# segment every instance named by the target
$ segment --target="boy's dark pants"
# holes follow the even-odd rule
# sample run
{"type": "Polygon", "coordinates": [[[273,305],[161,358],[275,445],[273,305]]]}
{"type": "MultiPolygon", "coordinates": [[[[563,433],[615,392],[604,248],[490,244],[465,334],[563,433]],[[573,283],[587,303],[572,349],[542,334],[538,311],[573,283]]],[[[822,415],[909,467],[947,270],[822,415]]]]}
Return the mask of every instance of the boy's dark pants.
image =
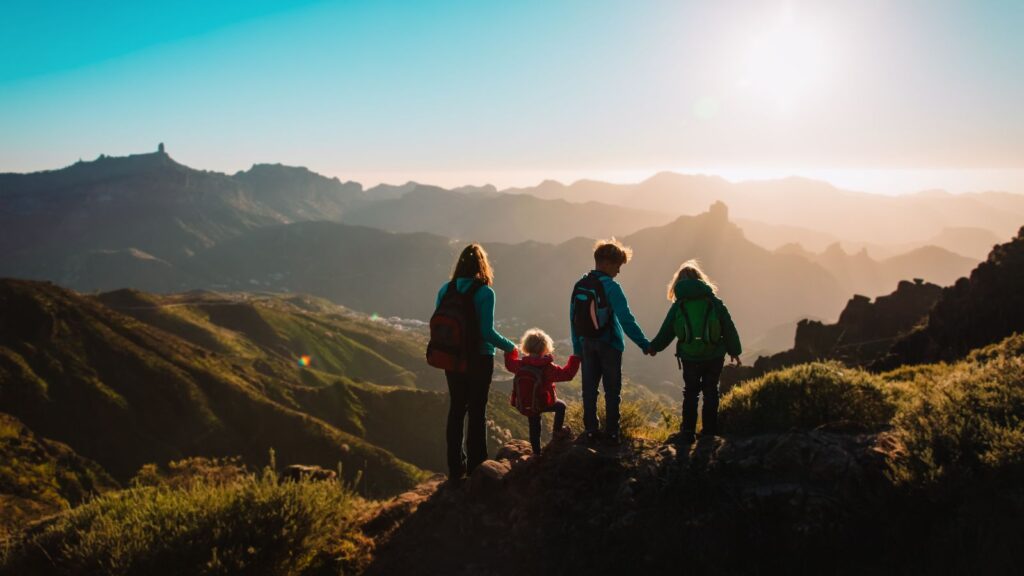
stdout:
{"type": "Polygon", "coordinates": [[[698,362],[682,361],[684,386],[681,429],[685,432],[695,432],[696,427],[698,402],[699,395],[703,393],[703,407],[701,413],[703,425],[702,434],[717,434],[717,415],[719,400],[718,386],[725,359],[723,357],[711,360],[698,362]]]}
{"type": "MultiPolygon", "coordinates": [[[[539,455],[541,451],[540,441],[541,431],[541,416],[539,415],[528,417],[530,440],[531,446],[534,454],[539,455]]],[[[549,408],[541,412],[554,412],[553,431],[559,431],[563,426],[566,408],[566,404],[561,400],[556,400],[554,404],[549,408]]]]}
{"type": "Polygon", "coordinates": [[[605,396],[606,418],[605,433],[610,434],[617,434],[619,430],[619,410],[621,390],[621,373],[622,353],[609,343],[599,339],[585,338],[583,342],[583,354],[581,359],[582,379],[582,394],[584,427],[587,432],[594,432],[598,430],[597,408],[598,384],[603,381],[605,396]]]}
{"type": "Polygon", "coordinates": [[[466,473],[470,473],[487,458],[486,441],[486,423],[485,416],[489,390],[493,373],[494,361],[491,355],[478,354],[470,358],[467,372],[462,373],[446,371],[449,394],[449,407],[446,432],[447,458],[450,478],[457,478],[466,473]],[[468,425],[466,431],[466,449],[463,448],[463,426],[468,412],[468,425]]]}

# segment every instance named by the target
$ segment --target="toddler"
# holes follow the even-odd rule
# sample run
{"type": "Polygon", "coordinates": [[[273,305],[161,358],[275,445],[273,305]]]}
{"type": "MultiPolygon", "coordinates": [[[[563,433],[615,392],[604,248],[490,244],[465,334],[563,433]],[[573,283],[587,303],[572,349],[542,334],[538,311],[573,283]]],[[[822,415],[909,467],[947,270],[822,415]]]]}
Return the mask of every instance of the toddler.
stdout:
{"type": "Polygon", "coordinates": [[[534,455],[540,454],[541,413],[548,412],[555,412],[553,427],[554,435],[561,436],[571,434],[564,425],[566,404],[557,398],[555,392],[555,382],[572,380],[580,367],[580,358],[574,355],[570,356],[565,366],[560,366],[554,363],[552,338],[542,330],[535,328],[529,330],[523,335],[520,346],[526,355],[520,359],[517,349],[505,354],[505,368],[515,374],[510,402],[523,414],[529,417],[530,441],[534,455]]]}

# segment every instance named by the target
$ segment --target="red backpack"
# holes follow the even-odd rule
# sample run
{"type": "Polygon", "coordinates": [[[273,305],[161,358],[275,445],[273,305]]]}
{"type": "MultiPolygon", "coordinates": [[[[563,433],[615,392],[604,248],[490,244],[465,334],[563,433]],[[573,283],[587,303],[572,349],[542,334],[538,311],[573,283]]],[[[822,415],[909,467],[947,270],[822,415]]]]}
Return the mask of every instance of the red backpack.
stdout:
{"type": "Polygon", "coordinates": [[[520,413],[527,416],[537,416],[545,409],[550,407],[554,401],[550,396],[544,384],[544,367],[522,363],[515,375],[513,381],[513,404],[520,413]]]}
{"type": "Polygon", "coordinates": [[[473,297],[482,284],[476,280],[465,294],[458,292],[455,278],[448,285],[445,293],[430,320],[430,338],[426,352],[427,363],[434,367],[455,372],[467,372],[470,355],[478,353],[480,334],[479,323],[473,297]]]}

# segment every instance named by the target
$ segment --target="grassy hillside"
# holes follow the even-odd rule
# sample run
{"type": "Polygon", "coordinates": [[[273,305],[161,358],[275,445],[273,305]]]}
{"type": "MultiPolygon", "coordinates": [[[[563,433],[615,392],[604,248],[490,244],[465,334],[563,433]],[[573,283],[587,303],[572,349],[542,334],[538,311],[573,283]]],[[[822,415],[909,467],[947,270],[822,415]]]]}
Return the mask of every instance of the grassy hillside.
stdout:
{"type": "MultiPolygon", "coordinates": [[[[260,373],[256,362],[248,364],[244,355],[229,355],[204,348],[107,308],[99,302],[50,285],[18,281],[0,282],[0,379],[10,384],[0,389],[0,409],[18,417],[37,434],[68,443],[79,454],[96,460],[117,479],[125,480],[146,462],[163,462],[193,455],[220,456],[240,455],[249,462],[259,462],[271,446],[277,450],[281,463],[313,463],[332,468],[342,461],[351,476],[363,469],[372,493],[390,493],[415,483],[422,474],[415,468],[359,437],[358,409],[350,405],[344,427],[335,427],[302,411],[290,398],[290,389],[296,386],[296,366],[290,379],[277,377],[285,361],[268,356],[261,360],[269,368],[260,373]]],[[[232,344],[243,351],[257,345],[237,340],[232,344]]],[[[208,336],[218,334],[207,326],[208,336]]],[[[222,339],[225,347],[233,341],[222,339]]]]}
{"type": "Polygon", "coordinates": [[[426,366],[422,359],[425,342],[415,333],[401,333],[386,324],[361,317],[327,301],[305,296],[280,297],[267,295],[223,294],[200,292],[166,296],[154,295],[131,290],[122,290],[98,295],[98,299],[107,306],[155,327],[165,330],[206,349],[255,363],[269,356],[294,366],[302,356],[309,356],[310,367],[324,373],[391,386],[419,386],[435,389],[443,388],[443,374],[426,366]]]}
{"type": "Polygon", "coordinates": [[[64,444],[36,436],[16,418],[0,412],[0,541],[16,529],[24,526],[32,519],[56,513],[80,504],[91,496],[118,488],[117,483],[97,464],[78,455],[64,444]]]}

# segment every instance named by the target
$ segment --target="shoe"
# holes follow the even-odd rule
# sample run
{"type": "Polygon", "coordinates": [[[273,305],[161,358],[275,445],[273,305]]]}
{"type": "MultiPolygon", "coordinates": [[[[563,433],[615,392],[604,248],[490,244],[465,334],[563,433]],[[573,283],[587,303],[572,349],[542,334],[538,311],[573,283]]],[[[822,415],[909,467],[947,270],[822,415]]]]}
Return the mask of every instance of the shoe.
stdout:
{"type": "Polygon", "coordinates": [[[667,441],[678,446],[685,446],[693,444],[695,441],[695,435],[693,431],[683,430],[670,436],[667,441]]]}
{"type": "Polygon", "coordinates": [[[604,444],[611,446],[619,446],[621,443],[620,436],[618,432],[607,434],[604,439],[604,444]]]}
{"type": "Polygon", "coordinates": [[[452,491],[460,489],[466,481],[466,476],[462,475],[460,476],[450,477],[440,485],[441,489],[452,491]]]}
{"type": "Polygon", "coordinates": [[[600,431],[596,430],[588,430],[590,431],[585,431],[580,435],[579,439],[585,443],[589,445],[597,444],[601,439],[601,435],[600,431]]]}
{"type": "Polygon", "coordinates": [[[566,439],[570,439],[573,437],[573,433],[570,427],[564,426],[557,430],[553,431],[552,436],[555,439],[560,439],[558,440],[566,439]]]}

